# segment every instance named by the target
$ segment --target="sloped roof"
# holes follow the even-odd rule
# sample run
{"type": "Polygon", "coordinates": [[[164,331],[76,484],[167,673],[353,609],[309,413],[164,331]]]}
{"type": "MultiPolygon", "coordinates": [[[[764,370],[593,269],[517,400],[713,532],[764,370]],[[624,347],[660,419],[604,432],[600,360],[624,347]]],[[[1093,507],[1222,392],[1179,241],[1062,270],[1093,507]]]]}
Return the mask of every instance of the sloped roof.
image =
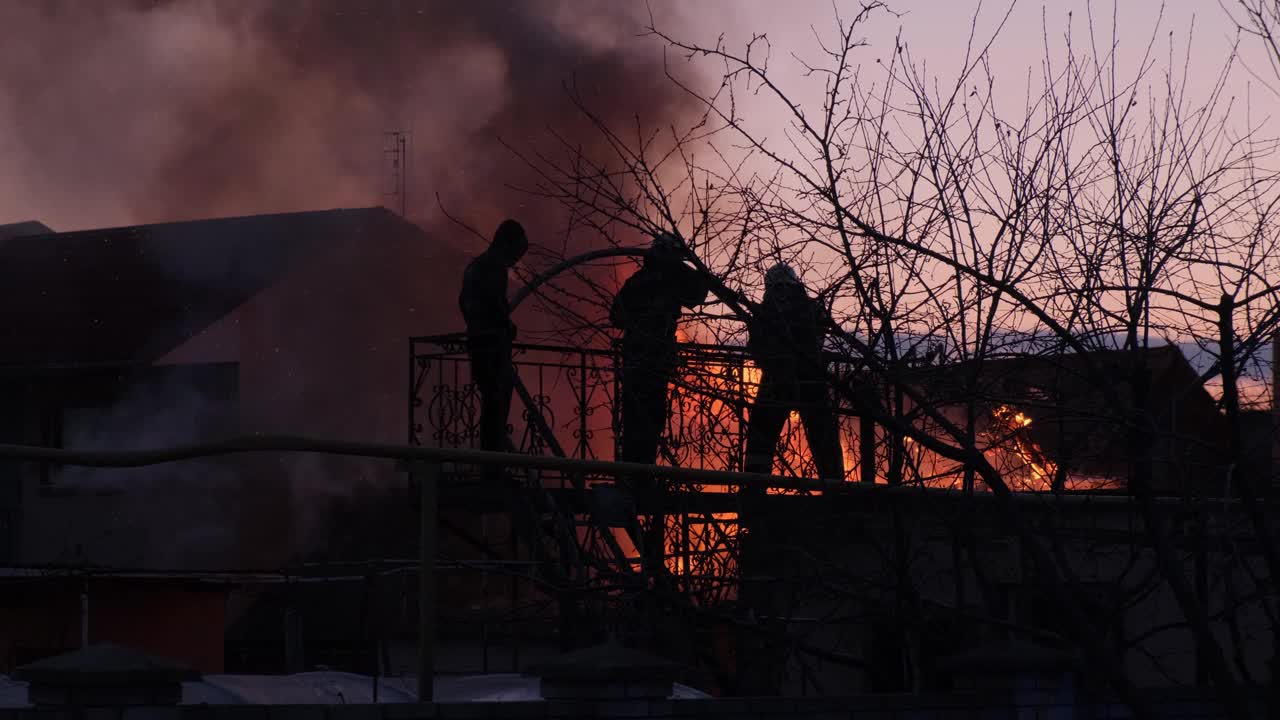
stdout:
{"type": "Polygon", "coordinates": [[[37,221],[25,221],[9,224],[0,224],[0,242],[12,238],[33,235],[50,234],[54,232],[51,228],[37,221]]]}
{"type": "Polygon", "coordinates": [[[151,363],[311,258],[347,243],[394,233],[423,233],[385,208],[364,208],[227,218],[13,237],[0,243],[0,304],[7,322],[0,324],[0,366],[94,365],[151,363]]]}
{"type": "Polygon", "coordinates": [[[18,668],[14,673],[15,679],[36,683],[70,686],[101,686],[135,684],[175,683],[200,679],[200,673],[169,659],[153,657],[131,648],[109,644],[99,644],[43,660],[18,668]]]}
{"type": "Polygon", "coordinates": [[[939,669],[980,674],[995,672],[1020,672],[1059,671],[1078,668],[1080,659],[1077,653],[1017,639],[995,641],[942,658],[938,663],[939,669]]]}
{"type": "MultiPolygon", "coordinates": [[[[201,680],[184,682],[181,705],[359,705],[372,703],[375,677],[332,671],[317,671],[290,675],[205,675],[201,680]]],[[[542,700],[538,678],[511,673],[492,673],[466,676],[438,675],[433,680],[433,698],[438,703],[490,702],[534,702],[542,700]]],[[[379,704],[403,704],[417,702],[417,678],[410,676],[376,678],[379,704]]],[[[0,708],[31,707],[27,697],[27,683],[0,676],[0,708]]],[[[671,699],[711,699],[710,695],[688,686],[675,683],[671,699]]]]}
{"type": "Polygon", "coordinates": [[[682,667],[677,663],[623,646],[612,640],[602,644],[574,651],[532,666],[525,671],[525,675],[533,675],[545,679],[602,680],[614,678],[672,680],[682,667]]]}

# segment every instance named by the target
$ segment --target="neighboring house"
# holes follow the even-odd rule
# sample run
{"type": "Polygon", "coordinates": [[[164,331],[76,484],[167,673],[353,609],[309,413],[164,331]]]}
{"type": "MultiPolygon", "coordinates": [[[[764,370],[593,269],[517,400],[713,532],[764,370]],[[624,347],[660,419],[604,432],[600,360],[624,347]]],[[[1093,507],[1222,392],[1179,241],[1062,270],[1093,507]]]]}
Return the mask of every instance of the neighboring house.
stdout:
{"type": "MultiPolygon", "coordinates": [[[[456,292],[465,256],[383,208],[247,217],[16,237],[0,244],[0,304],[19,311],[0,330],[0,377],[12,402],[1,418],[5,440],[80,448],[117,449],[157,446],[241,432],[279,432],[393,442],[405,438],[404,375],[407,336],[456,327],[456,292]]],[[[307,545],[331,498],[346,495],[354,484],[404,482],[389,463],[355,463],[336,458],[281,456],[185,463],[134,470],[9,467],[8,478],[22,478],[21,512],[11,511],[0,561],[25,564],[70,560],[135,567],[199,566],[271,568],[307,545]],[[150,534],[131,524],[144,513],[138,495],[121,494],[126,487],[147,488],[147,518],[161,506],[169,521],[150,534]],[[228,513],[239,526],[227,533],[228,513]]]]}
{"type": "MultiPolygon", "coordinates": [[[[407,337],[457,329],[456,300],[465,254],[381,207],[207,220],[63,233],[33,223],[0,227],[0,304],[9,310],[0,332],[0,386],[7,401],[0,415],[0,441],[105,451],[157,447],[246,433],[287,433],[381,442],[405,442],[407,337]]],[[[326,544],[332,505],[358,488],[402,490],[406,480],[391,462],[357,462],[338,457],[259,454],[128,469],[98,469],[1,462],[0,566],[183,571],[273,570],[326,544]]],[[[242,613],[244,600],[230,600],[227,621],[242,613]]],[[[210,617],[200,625],[222,632],[223,619],[210,617]]],[[[0,621],[0,635],[14,632],[15,623],[0,621]]]]}
{"type": "Polygon", "coordinates": [[[79,648],[83,642],[124,644],[147,653],[175,659],[202,672],[215,673],[224,671],[224,629],[229,591],[246,580],[235,578],[197,578],[170,573],[134,573],[84,576],[13,569],[0,570],[0,672],[11,672],[15,667],[79,648]]]}
{"type": "MultiPolygon", "coordinates": [[[[290,581],[259,587],[253,607],[228,625],[226,639],[226,671],[241,673],[294,672],[324,668],[360,673],[392,675],[415,674],[418,656],[418,514],[402,495],[368,491],[339,502],[325,525],[328,535],[325,545],[291,569],[290,581]]],[[[440,602],[436,654],[437,672],[450,673],[520,671],[531,661],[560,651],[554,615],[544,607],[543,597],[517,575],[528,570],[527,563],[511,568],[492,567],[489,574],[477,561],[510,558],[509,534],[490,531],[488,537],[466,530],[477,519],[465,511],[442,507],[441,549],[437,579],[440,602]],[[488,552],[476,551],[483,544],[488,552]]]]}
{"type": "Polygon", "coordinates": [[[13,238],[31,235],[46,235],[54,232],[52,229],[42,223],[35,221],[25,221],[21,222],[8,224],[0,224],[0,242],[13,238]]]}

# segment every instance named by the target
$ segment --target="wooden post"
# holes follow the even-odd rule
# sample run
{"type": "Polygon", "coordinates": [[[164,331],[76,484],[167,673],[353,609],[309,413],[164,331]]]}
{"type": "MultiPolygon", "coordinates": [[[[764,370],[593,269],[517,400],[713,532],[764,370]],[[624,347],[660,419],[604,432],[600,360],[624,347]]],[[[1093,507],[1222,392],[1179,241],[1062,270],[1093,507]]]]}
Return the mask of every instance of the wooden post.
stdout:
{"type": "Polygon", "coordinates": [[[437,498],[438,486],[441,476],[441,466],[437,463],[430,463],[425,467],[420,480],[421,513],[419,583],[419,666],[418,697],[420,703],[433,703],[433,686],[435,662],[436,602],[435,567],[437,524],[437,498]]]}

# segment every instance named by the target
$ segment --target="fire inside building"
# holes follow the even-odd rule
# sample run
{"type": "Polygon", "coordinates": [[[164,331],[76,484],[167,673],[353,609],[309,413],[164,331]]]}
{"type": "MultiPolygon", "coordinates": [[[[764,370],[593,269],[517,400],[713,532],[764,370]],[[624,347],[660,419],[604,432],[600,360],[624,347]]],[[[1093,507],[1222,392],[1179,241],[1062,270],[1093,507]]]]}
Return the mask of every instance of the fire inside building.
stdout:
{"type": "MultiPolygon", "coordinates": [[[[974,652],[999,652],[1010,667],[1051,662],[1070,672],[1080,668],[1053,597],[1023,543],[1007,527],[979,473],[848,407],[837,407],[845,477],[819,482],[797,414],[785,425],[769,494],[753,501],[732,485],[671,483],[635,504],[607,474],[512,471],[520,490],[495,493],[474,467],[454,466],[442,475],[436,536],[439,616],[435,672],[517,672],[540,658],[613,638],[682,663],[686,683],[720,695],[946,691],[959,688],[974,652]],[[642,547],[656,528],[661,548],[642,547]]],[[[239,218],[67,233],[32,225],[8,231],[0,293],[7,306],[29,308],[0,331],[0,362],[8,393],[4,441],[83,449],[154,447],[235,433],[279,432],[403,444],[420,446],[479,447],[479,395],[471,375],[455,302],[466,254],[381,208],[239,218]]],[[[214,672],[279,673],[328,668],[372,675],[416,675],[418,511],[414,504],[422,467],[261,454],[122,471],[10,464],[5,484],[0,659],[5,668],[108,639],[214,672]]],[[[1143,684],[1203,682],[1207,665],[1189,647],[1167,590],[1154,580],[1142,517],[1124,488],[1131,458],[1117,398],[1088,383],[1080,356],[1056,354],[963,364],[912,364],[896,386],[878,385],[834,359],[833,372],[881,399],[899,421],[930,432],[921,403],[971,427],[984,456],[1015,492],[1019,512],[1033,527],[1055,534],[1076,571],[1080,602],[1132,676],[1143,684]]],[[[1258,548],[1223,491],[1230,472],[1271,493],[1272,414],[1250,415],[1248,462],[1228,469],[1221,460],[1227,431],[1218,404],[1178,346],[1141,351],[1152,385],[1152,485],[1174,524],[1176,549],[1195,559],[1195,592],[1213,608],[1230,603],[1233,621],[1220,632],[1242,666],[1262,678],[1272,657],[1258,548]]],[[[508,424],[519,453],[612,460],[620,444],[618,352],[612,347],[516,346],[517,393],[508,424]]],[[[744,467],[745,423],[761,377],[743,348],[683,342],[659,447],[659,465],[732,472],[744,467]]],[[[1089,366],[1123,379],[1138,354],[1106,351],[1087,357],[1089,366]]]]}

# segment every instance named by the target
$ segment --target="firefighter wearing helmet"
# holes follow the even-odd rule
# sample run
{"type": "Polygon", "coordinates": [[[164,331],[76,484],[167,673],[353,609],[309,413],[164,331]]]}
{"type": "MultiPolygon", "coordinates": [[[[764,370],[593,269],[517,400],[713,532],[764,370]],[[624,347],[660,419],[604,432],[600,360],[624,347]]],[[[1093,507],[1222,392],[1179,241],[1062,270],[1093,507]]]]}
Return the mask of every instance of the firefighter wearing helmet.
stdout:
{"type": "Polygon", "coordinates": [[[765,295],[748,322],[748,350],[761,373],[759,389],[750,414],[746,440],[745,472],[771,473],[778,437],[792,410],[799,412],[820,478],[843,478],[844,471],[836,418],[831,400],[823,351],[830,317],[818,300],[810,297],[791,266],[780,263],[768,269],[765,276],[765,295]]]}
{"type": "Polygon", "coordinates": [[[668,411],[667,388],[678,364],[676,330],[683,311],[706,303],[711,284],[698,271],[683,263],[688,251],[679,236],[664,232],[655,236],[639,270],[629,277],[617,294],[611,308],[610,323],[622,332],[621,345],[622,362],[620,371],[621,441],[620,460],[653,465],[657,458],[659,441],[668,411]]]}

